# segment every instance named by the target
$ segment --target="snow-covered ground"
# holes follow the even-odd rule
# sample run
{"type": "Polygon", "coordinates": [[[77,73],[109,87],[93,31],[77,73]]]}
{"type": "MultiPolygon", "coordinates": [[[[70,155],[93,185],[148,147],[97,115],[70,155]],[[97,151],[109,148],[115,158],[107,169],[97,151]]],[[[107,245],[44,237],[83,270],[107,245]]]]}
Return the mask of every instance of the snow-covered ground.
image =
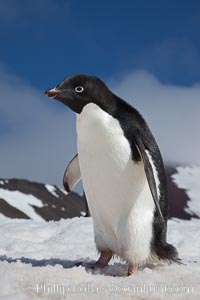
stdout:
{"type": "MultiPolygon", "coordinates": [[[[180,265],[149,265],[134,275],[125,278],[127,271],[127,265],[123,262],[116,260],[111,261],[110,265],[101,271],[97,270],[93,271],[86,269],[79,262],[96,260],[97,256],[93,239],[93,227],[91,218],[76,218],[64,220],[57,222],[47,222],[35,220],[10,219],[0,215],[0,299],[8,300],[31,299],[135,299],[154,299],[158,300],[167,299],[200,299],[200,219],[192,219],[188,221],[174,219],[169,221],[168,234],[168,240],[178,248],[180,258],[184,264],[180,265]]],[[[200,191],[198,184],[200,180],[200,173],[192,169],[180,168],[179,173],[174,179],[182,188],[186,188],[189,196],[191,196],[190,210],[198,214],[198,202],[200,191]],[[196,204],[192,205],[194,200],[196,204]]]]}

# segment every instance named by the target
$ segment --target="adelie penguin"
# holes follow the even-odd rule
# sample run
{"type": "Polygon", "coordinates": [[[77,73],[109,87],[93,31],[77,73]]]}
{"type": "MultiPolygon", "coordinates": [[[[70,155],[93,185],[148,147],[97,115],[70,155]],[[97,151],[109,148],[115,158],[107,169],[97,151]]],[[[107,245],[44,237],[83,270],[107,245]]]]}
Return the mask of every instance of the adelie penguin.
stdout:
{"type": "Polygon", "coordinates": [[[128,263],[128,275],[135,273],[140,266],[144,266],[148,261],[179,262],[178,254],[174,246],[168,244],[166,239],[168,206],[167,189],[165,173],[162,158],[157,144],[147,124],[139,112],[133,107],[117,96],[97,77],[84,75],[76,75],[66,79],[54,88],[50,89],[45,92],[48,97],[56,99],[64,104],[77,114],[77,145],[78,153],[69,164],[64,175],[64,186],[69,192],[81,177],[90,212],[93,219],[95,240],[96,246],[100,256],[96,263],[91,264],[91,267],[105,267],[113,256],[117,255],[128,263]]]}

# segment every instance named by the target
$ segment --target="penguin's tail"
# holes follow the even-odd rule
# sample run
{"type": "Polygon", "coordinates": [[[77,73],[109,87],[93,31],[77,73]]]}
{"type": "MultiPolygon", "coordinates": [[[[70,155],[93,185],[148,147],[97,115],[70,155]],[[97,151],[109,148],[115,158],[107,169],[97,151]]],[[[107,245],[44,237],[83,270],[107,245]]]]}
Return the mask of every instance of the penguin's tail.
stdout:
{"type": "Polygon", "coordinates": [[[173,263],[174,262],[178,264],[182,264],[181,260],[178,256],[178,252],[176,248],[172,245],[167,243],[163,243],[165,244],[160,244],[155,247],[156,251],[155,252],[157,253],[155,253],[158,259],[168,263],[169,264],[173,263]]]}

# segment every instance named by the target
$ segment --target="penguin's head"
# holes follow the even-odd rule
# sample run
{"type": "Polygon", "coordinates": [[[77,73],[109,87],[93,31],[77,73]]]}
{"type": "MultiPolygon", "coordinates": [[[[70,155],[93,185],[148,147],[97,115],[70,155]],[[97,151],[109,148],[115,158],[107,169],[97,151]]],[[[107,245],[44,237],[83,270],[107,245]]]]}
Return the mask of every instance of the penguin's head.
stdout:
{"type": "Polygon", "coordinates": [[[47,90],[44,94],[49,97],[57,100],[61,102],[66,105],[75,112],[79,114],[83,110],[84,106],[90,103],[94,103],[101,107],[102,109],[106,110],[110,110],[113,105],[115,101],[115,96],[100,79],[94,76],[82,75],[76,75],[65,79],[59,84],[54,88],[47,90]]]}

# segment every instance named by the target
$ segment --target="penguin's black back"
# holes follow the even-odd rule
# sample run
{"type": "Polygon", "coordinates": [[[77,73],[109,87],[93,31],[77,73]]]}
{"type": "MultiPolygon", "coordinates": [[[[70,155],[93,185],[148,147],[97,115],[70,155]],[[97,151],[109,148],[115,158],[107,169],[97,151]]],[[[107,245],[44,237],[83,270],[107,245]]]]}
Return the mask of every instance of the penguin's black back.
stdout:
{"type": "Polygon", "coordinates": [[[139,112],[133,107],[119,97],[115,96],[116,98],[116,105],[115,112],[111,114],[118,120],[123,130],[125,136],[128,140],[130,145],[132,154],[132,158],[135,163],[139,163],[142,159],[137,147],[136,146],[136,141],[139,136],[143,141],[145,145],[146,150],[148,150],[152,158],[155,167],[157,172],[160,185],[160,193],[159,202],[164,221],[161,217],[157,209],[155,209],[153,222],[151,248],[152,255],[156,255],[159,259],[163,260],[179,262],[178,253],[175,247],[167,243],[166,238],[167,230],[168,208],[168,204],[167,183],[165,171],[163,162],[161,154],[158,146],[155,139],[148,126],[146,122],[139,112]]]}

